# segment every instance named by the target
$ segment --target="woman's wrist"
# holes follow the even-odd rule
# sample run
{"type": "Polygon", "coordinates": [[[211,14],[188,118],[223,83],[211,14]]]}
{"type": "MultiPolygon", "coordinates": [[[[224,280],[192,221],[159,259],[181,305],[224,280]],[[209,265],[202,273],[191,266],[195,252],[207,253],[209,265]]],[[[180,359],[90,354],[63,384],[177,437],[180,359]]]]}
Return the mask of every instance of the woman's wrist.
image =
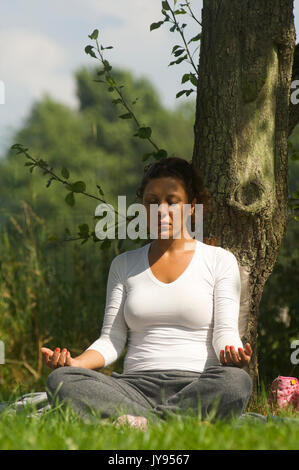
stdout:
{"type": "Polygon", "coordinates": [[[78,367],[86,368],[91,369],[96,369],[104,367],[105,363],[105,360],[101,353],[95,350],[86,350],[80,355],[75,358],[74,359],[78,365],[78,367]]]}

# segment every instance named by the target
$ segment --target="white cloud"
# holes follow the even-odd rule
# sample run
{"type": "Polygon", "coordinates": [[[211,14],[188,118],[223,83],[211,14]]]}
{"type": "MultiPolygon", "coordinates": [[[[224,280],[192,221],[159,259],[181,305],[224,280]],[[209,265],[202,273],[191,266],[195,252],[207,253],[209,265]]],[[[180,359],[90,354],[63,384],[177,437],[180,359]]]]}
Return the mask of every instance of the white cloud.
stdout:
{"type": "Polygon", "coordinates": [[[6,105],[9,105],[9,96],[15,91],[20,88],[33,99],[39,98],[43,92],[47,91],[55,98],[71,105],[75,105],[73,79],[68,70],[63,68],[67,59],[65,50],[58,44],[47,36],[41,33],[18,28],[16,29],[11,28],[7,30],[0,31],[0,62],[1,78],[4,82],[7,90],[6,99],[6,105]]]}
{"type": "MultiPolygon", "coordinates": [[[[81,14],[94,20],[96,15],[102,16],[112,16],[120,19],[121,21],[134,23],[137,28],[142,17],[150,22],[151,18],[154,22],[154,17],[161,14],[161,0],[155,0],[150,1],[146,0],[114,0],[109,2],[106,0],[84,0],[84,6],[81,0],[71,0],[72,12],[77,11],[81,14]]],[[[57,3],[62,3],[58,0],[56,0],[57,3]]],[[[63,4],[67,5],[67,1],[63,4]]],[[[52,4],[56,2],[52,2],[52,4]]]]}

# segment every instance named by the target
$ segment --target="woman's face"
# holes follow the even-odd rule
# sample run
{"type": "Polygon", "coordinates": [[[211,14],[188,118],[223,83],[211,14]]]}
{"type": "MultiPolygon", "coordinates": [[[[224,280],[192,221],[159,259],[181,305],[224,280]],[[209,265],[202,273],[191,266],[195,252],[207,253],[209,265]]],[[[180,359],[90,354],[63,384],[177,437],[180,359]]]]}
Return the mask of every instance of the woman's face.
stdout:
{"type": "MultiPolygon", "coordinates": [[[[183,184],[177,178],[169,177],[152,178],[146,185],[143,196],[143,205],[145,206],[147,214],[147,225],[151,234],[155,234],[155,227],[157,227],[157,234],[158,238],[173,238],[176,233],[178,238],[184,238],[188,232],[183,232],[190,211],[185,206],[185,215],[183,212],[184,204],[188,204],[188,197],[183,184]],[[155,216],[155,212],[152,213],[152,224],[150,218],[150,209],[151,205],[157,205],[157,216],[155,216]]],[[[195,198],[192,203],[195,204],[195,198]]],[[[192,208],[191,213],[193,212],[194,208],[192,208]]]]}

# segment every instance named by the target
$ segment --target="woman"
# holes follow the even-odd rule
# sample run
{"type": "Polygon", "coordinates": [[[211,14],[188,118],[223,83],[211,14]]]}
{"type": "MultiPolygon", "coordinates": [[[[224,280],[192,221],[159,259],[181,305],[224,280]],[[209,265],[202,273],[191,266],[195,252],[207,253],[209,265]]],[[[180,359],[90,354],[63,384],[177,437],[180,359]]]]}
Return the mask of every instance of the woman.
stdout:
{"type": "Polygon", "coordinates": [[[199,413],[202,419],[207,417],[227,419],[240,415],[245,409],[252,391],[252,380],[244,368],[251,360],[252,351],[249,342],[243,347],[238,330],[238,322],[240,295],[240,277],[237,260],[231,252],[220,247],[206,244],[192,237],[188,232],[186,211],[182,212],[185,204],[191,204],[192,232],[194,228],[195,204],[203,204],[204,214],[209,201],[201,176],[191,163],[176,157],[169,157],[148,166],[136,194],[146,209],[147,223],[152,235],[150,223],[150,208],[152,203],[158,206],[158,236],[151,242],[140,248],[122,253],[112,260],[108,276],[105,313],[100,337],[80,355],[74,359],[68,350],[41,348],[45,363],[54,370],[47,378],[47,392],[50,403],[58,401],[69,402],[78,413],[85,417],[93,409],[99,410],[102,418],[123,413],[115,423],[125,422],[146,429],[147,419],[165,418],[169,414],[199,413]],[[122,374],[112,372],[111,376],[92,370],[108,366],[120,356],[125,346],[128,332],[130,336],[122,374]]]}

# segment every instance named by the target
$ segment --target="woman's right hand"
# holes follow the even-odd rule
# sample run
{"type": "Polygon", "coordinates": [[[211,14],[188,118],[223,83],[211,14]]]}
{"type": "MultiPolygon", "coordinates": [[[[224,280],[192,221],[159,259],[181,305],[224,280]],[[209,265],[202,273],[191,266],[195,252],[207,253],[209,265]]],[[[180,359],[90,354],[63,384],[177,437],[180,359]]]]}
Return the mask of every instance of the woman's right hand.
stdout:
{"type": "Polygon", "coordinates": [[[55,351],[45,347],[43,347],[39,350],[42,352],[45,365],[52,369],[56,369],[56,368],[65,366],[76,367],[80,367],[79,360],[72,358],[70,352],[64,347],[60,353],[60,348],[56,348],[55,351]]]}

